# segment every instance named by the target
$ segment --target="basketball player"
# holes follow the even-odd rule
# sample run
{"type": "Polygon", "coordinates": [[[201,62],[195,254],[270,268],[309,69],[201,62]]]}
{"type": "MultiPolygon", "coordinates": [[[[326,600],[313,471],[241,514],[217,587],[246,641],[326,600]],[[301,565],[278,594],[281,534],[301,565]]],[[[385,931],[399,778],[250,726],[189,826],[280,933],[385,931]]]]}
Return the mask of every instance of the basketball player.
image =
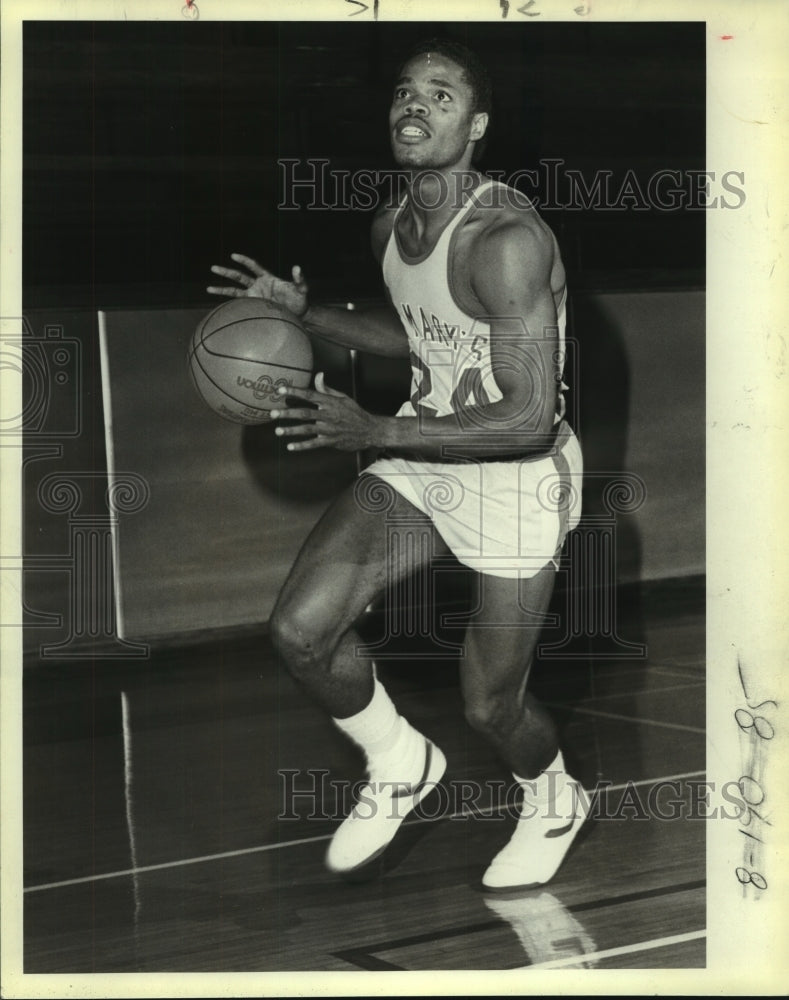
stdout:
{"type": "Polygon", "coordinates": [[[301,268],[293,267],[292,282],[276,278],[247,256],[232,255],[246,270],[214,266],[213,271],[238,285],[208,288],[215,295],[269,297],[295,312],[309,331],[338,344],[391,357],[411,356],[413,393],[394,417],[371,414],[316,376],[316,388],[296,393],[315,408],[282,405],[271,417],[295,422],[275,428],[293,451],[327,447],[350,451],[377,449],[381,454],[331,506],[308,537],[283,588],[270,621],[271,638],[293,675],[366,755],[369,783],[330,843],[325,861],[334,872],[351,872],[382,853],[404,819],[435,787],[447,767],[443,752],[399,714],[368,660],[356,654],[361,641],[353,626],[374,598],[390,584],[447,550],[475,572],[475,600],[459,671],[467,721],[490,741],[523,787],[523,803],[513,837],[484,872],[483,885],[492,891],[541,884],[552,879],[584,819],[579,785],[565,771],[553,720],[526,689],[541,617],[548,607],[563,538],[579,519],[576,497],[582,459],[576,437],[563,418],[561,363],[564,335],[565,275],[555,238],[525,198],[478,173],[472,162],[488,126],[491,96],[488,75],[475,56],[460,45],[440,41],[419,45],[402,66],[393,94],[388,126],[395,161],[411,178],[402,203],[379,210],[372,227],[372,250],[382,266],[389,302],[377,310],[358,312],[312,305],[301,268]],[[394,519],[431,536],[433,546],[397,557],[386,540],[394,519]]]}

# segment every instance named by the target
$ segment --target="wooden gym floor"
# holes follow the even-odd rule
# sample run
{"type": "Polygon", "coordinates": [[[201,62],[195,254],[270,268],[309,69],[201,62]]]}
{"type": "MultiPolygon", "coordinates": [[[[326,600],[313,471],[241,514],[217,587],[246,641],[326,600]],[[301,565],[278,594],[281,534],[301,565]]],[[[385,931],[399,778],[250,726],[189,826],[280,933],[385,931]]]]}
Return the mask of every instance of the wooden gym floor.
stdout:
{"type": "Polygon", "coordinates": [[[647,589],[623,614],[621,634],[645,643],[647,656],[542,662],[534,670],[532,689],[548,703],[560,724],[566,760],[587,789],[600,788],[593,816],[553,882],[542,890],[491,898],[478,885],[486,864],[508,837],[513,821],[494,782],[507,783],[509,774],[464,722],[453,660],[383,659],[378,671],[402,711],[445,750],[449,765],[434,811],[405,827],[374,877],[352,883],[337,879],[323,868],[323,853],[343,808],[340,782],[361,778],[361,760],[321,713],[298,692],[261,634],[154,652],[147,661],[30,662],[24,677],[24,912],[26,973],[354,970],[464,970],[532,968],[697,968],[705,966],[705,823],[692,818],[690,782],[705,778],[704,581],[686,580],[647,589]],[[651,806],[670,814],[672,799],[678,818],[660,820],[651,806]],[[477,812],[463,816],[464,795],[477,812]]]}

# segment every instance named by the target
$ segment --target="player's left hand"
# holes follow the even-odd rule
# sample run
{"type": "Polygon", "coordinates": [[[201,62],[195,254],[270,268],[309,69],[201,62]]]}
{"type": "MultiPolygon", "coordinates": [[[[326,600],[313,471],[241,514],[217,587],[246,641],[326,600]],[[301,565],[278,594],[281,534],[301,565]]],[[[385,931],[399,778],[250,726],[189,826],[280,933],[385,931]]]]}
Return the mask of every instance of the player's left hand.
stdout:
{"type": "Polygon", "coordinates": [[[288,443],[287,450],[298,451],[329,447],[344,451],[364,450],[375,445],[376,430],[381,418],[371,414],[363,409],[350,397],[325,385],[324,373],[317,373],[315,380],[316,389],[283,389],[279,391],[283,398],[283,408],[270,411],[272,420],[286,419],[300,421],[294,425],[276,427],[275,432],[278,436],[293,437],[313,435],[307,439],[288,443]],[[318,408],[285,407],[285,396],[302,400],[312,404],[318,408]]]}

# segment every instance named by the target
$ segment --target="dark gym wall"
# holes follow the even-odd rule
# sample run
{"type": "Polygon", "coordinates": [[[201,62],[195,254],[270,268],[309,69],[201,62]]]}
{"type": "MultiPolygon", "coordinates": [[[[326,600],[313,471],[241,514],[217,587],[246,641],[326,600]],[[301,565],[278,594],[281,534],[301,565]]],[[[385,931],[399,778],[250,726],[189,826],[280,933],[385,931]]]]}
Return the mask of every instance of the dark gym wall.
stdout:
{"type": "MultiPolygon", "coordinates": [[[[640,188],[659,170],[679,171],[686,190],[692,183],[686,171],[704,169],[704,23],[572,24],[270,23],[203,23],[27,22],[24,27],[24,281],[27,306],[92,305],[94,296],[113,306],[200,304],[210,264],[243,250],[282,270],[301,262],[318,294],[334,297],[379,294],[379,279],[367,249],[371,211],[314,210],[277,211],[284,194],[279,158],[329,159],[329,171],[390,168],[386,115],[398,59],[416,39],[439,34],[471,44],[492,69],[496,98],[489,149],[481,166],[507,174],[560,159],[560,171],[579,170],[589,185],[597,171],[609,171],[612,194],[619,193],[631,170],[640,188]]],[[[643,209],[637,193],[614,209],[547,209],[544,214],[557,233],[575,288],[701,286],[704,266],[704,212],[697,209],[643,209]]],[[[523,188],[544,202],[563,203],[567,188],[552,192],[547,164],[523,188]]],[[[329,203],[336,201],[332,184],[324,193],[329,203]]]]}

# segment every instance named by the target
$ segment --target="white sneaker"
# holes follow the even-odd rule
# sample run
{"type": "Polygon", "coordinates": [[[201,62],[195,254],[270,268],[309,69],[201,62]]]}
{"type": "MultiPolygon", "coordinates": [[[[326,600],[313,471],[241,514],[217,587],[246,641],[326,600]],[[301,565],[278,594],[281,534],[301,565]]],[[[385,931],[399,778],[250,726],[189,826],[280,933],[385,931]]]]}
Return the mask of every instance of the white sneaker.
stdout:
{"type": "Polygon", "coordinates": [[[483,886],[490,890],[527,889],[547,883],[554,877],[572,843],[587,817],[589,809],[582,786],[573,779],[569,779],[554,808],[550,817],[539,814],[519,816],[515,830],[509,842],[494,858],[483,877],[483,886]]]}
{"type": "Polygon", "coordinates": [[[338,873],[352,872],[378,857],[393,839],[404,819],[434,789],[446,770],[446,760],[443,752],[425,737],[425,760],[421,778],[415,783],[393,782],[371,766],[369,783],[361,789],[358,800],[352,811],[337,830],[329,845],[325,860],[326,866],[332,871],[338,873]]]}

